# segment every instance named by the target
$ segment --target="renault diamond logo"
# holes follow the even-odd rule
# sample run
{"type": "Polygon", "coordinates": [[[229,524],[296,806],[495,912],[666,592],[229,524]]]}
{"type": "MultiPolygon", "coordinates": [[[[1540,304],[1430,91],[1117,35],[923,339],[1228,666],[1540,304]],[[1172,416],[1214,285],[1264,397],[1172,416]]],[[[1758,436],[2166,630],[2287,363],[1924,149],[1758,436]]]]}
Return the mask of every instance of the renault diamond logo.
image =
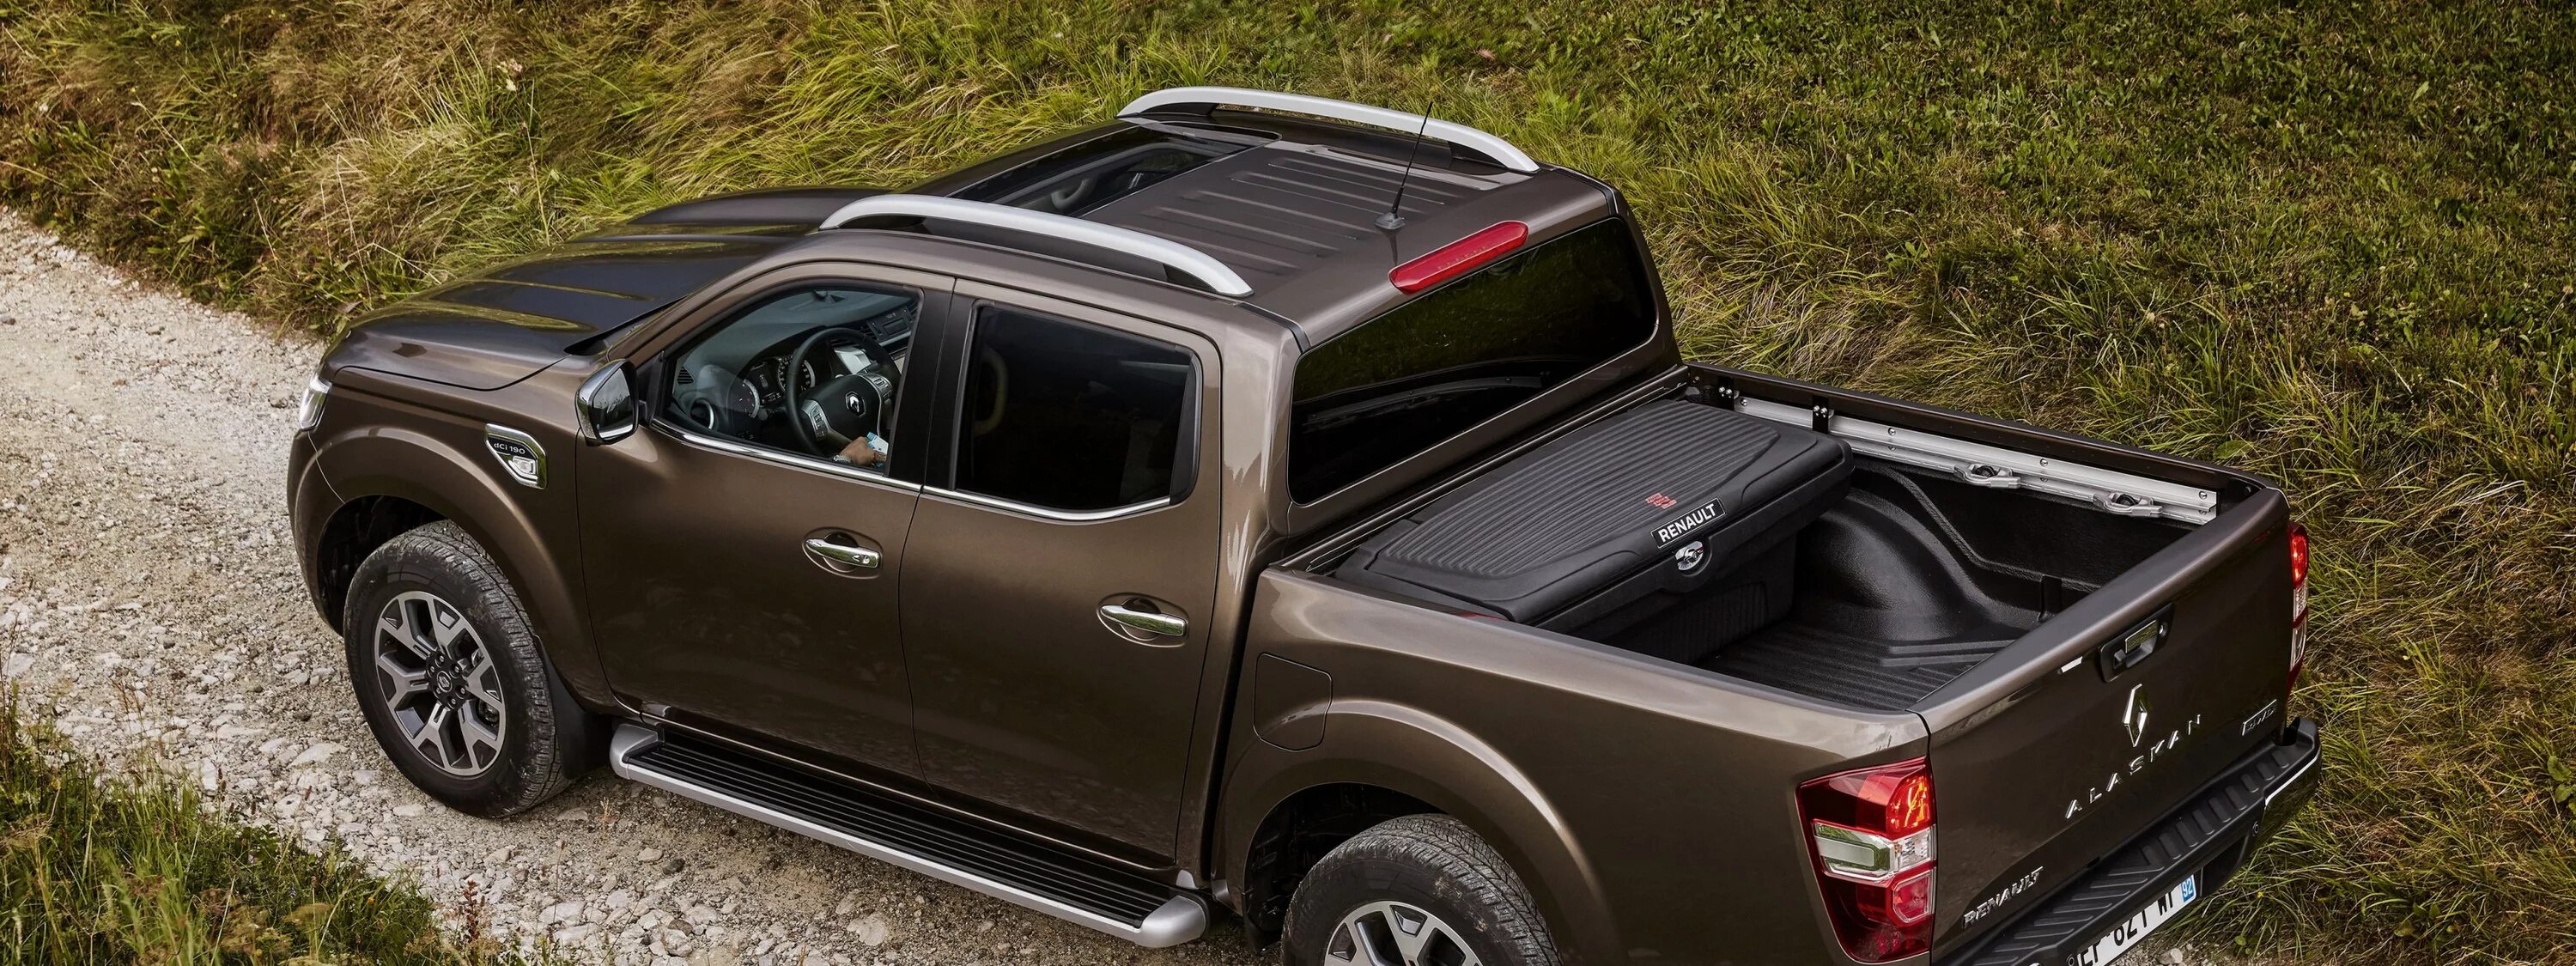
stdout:
{"type": "Polygon", "coordinates": [[[2123,717],[2123,723],[2133,747],[2139,744],[2146,732],[2149,715],[2149,705],[2142,695],[2142,685],[2132,687],[2128,696],[2127,707],[2123,717]]]}

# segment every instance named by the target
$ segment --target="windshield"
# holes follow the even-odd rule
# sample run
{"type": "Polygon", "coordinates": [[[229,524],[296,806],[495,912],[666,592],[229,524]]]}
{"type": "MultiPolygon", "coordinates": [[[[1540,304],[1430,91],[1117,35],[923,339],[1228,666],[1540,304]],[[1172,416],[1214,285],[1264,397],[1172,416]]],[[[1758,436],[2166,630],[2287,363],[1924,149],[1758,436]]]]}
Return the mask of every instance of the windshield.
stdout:
{"type": "Polygon", "coordinates": [[[1292,405],[1289,468],[1291,496],[1299,503],[1310,503],[1415,454],[1646,341],[1653,330],[1653,307],[1639,253],[1624,222],[1608,220],[1555,239],[1436,289],[1308,352],[1298,364],[1292,405]]]}

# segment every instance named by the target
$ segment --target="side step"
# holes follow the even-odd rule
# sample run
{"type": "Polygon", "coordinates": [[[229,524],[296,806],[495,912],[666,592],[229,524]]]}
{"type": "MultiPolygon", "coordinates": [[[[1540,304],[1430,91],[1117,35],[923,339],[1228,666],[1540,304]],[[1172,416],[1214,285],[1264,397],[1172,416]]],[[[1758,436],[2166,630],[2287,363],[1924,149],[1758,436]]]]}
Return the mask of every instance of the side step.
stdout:
{"type": "Polygon", "coordinates": [[[719,744],[627,723],[619,725],[611,744],[611,765],[618,775],[1152,948],[1168,947],[1197,939],[1204,931],[1210,916],[1201,898],[1126,871],[1014,839],[957,818],[799,771],[719,744]]]}

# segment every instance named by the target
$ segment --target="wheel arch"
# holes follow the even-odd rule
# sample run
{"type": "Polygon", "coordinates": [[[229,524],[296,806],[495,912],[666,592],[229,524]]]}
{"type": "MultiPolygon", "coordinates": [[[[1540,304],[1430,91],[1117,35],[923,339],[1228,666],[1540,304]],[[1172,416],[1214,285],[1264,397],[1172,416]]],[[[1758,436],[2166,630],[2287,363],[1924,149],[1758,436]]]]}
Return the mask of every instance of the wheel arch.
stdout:
{"type": "Polygon", "coordinates": [[[322,442],[314,459],[338,500],[307,546],[316,601],[335,630],[340,629],[348,579],[365,555],[403,530],[436,520],[450,521],[465,531],[499,566],[526,608],[547,660],[581,703],[596,711],[615,708],[588,634],[581,599],[579,546],[571,522],[570,480],[562,457],[547,490],[530,489],[504,479],[481,449],[479,426],[468,441],[447,439],[449,426],[430,426],[431,431],[382,424],[322,442]],[[347,573],[337,573],[325,564],[337,554],[348,558],[347,573]],[[380,532],[384,526],[408,521],[400,530],[380,532]]]}
{"type": "Polygon", "coordinates": [[[320,614],[333,631],[344,631],[347,595],[359,563],[378,548],[403,533],[449,517],[407,497],[373,493],[342,502],[322,524],[311,548],[313,595],[320,614]]]}
{"type": "Polygon", "coordinates": [[[1285,909],[1282,882],[1290,888],[1329,847],[1379,821],[1404,814],[1437,813],[1458,819],[1498,851],[1531,893],[1562,950],[1613,950],[1611,922],[1595,872],[1566,824],[1532,782],[1492,746],[1452,723],[1414,707],[1384,701],[1337,699],[1327,719],[1325,743],[1306,751],[1287,751],[1254,739],[1228,784],[1228,797],[1241,805],[1223,809],[1219,846],[1225,874],[1240,894],[1239,909],[1262,936],[1271,935],[1279,924],[1266,914],[1285,909]],[[1373,821],[1323,825],[1321,837],[1293,838],[1298,822],[1311,820],[1318,805],[1356,810],[1373,821]]]}

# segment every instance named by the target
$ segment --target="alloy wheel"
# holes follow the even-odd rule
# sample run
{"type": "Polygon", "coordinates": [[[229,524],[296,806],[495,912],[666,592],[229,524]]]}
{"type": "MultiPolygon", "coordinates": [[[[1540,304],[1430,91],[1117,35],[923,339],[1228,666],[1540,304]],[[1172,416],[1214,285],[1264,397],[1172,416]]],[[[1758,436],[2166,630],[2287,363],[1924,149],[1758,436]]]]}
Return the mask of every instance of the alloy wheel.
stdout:
{"type": "Polygon", "coordinates": [[[488,770],[500,756],[508,715],[490,650],[458,609],[435,594],[409,590],[388,601],[376,624],[373,668],[380,686],[379,694],[405,744],[431,764],[456,777],[472,777],[488,770]]]}
{"type": "Polygon", "coordinates": [[[1362,905],[1344,916],[1327,941],[1325,955],[1327,963],[1361,966],[1481,966],[1480,960],[1469,948],[1461,936],[1440,918],[1416,906],[1397,901],[1379,901],[1362,905]]]}

